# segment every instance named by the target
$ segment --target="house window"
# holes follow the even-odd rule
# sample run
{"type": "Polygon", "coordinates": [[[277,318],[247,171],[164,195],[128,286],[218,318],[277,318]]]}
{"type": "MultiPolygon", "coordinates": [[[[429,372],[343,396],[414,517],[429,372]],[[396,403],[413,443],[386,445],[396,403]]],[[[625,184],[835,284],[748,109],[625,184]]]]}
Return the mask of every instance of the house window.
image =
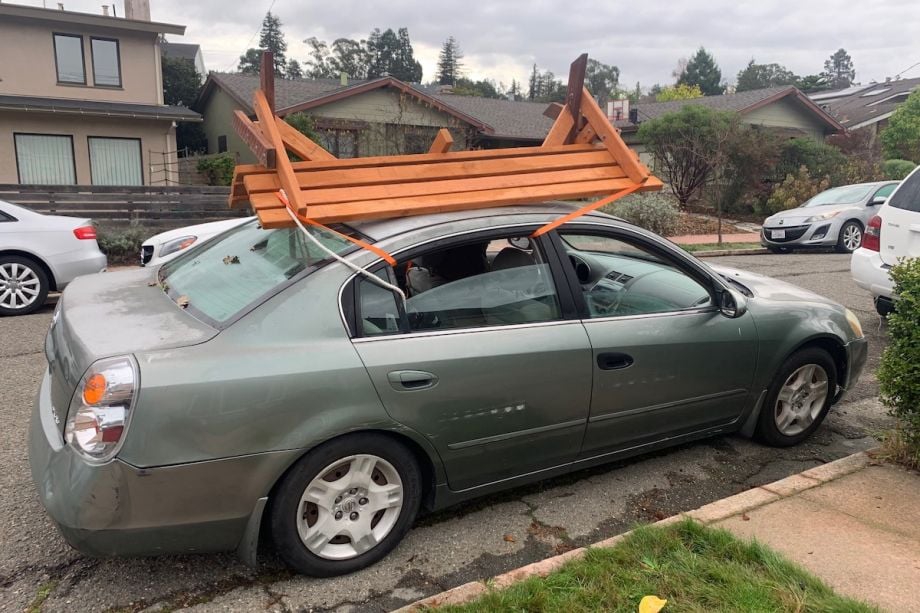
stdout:
{"type": "Polygon", "coordinates": [[[66,34],[54,34],[53,38],[58,82],[70,84],[86,84],[84,53],[82,36],[66,34]]]}
{"type": "Polygon", "coordinates": [[[404,153],[409,154],[427,153],[430,149],[432,144],[438,133],[439,128],[435,127],[417,126],[406,126],[405,131],[405,140],[404,153]]]}
{"type": "Polygon", "coordinates": [[[119,50],[119,44],[117,40],[100,38],[91,38],[91,45],[94,85],[98,86],[121,87],[122,83],[121,78],[119,50]]]}
{"type": "Polygon", "coordinates": [[[143,174],[140,139],[132,138],[112,138],[88,137],[92,185],[143,186],[143,174]]]}
{"type": "Polygon", "coordinates": [[[320,143],[325,149],[337,157],[341,159],[358,157],[357,134],[357,130],[341,129],[323,129],[318,131],[320,143]]]}
{"type": "Polygon", "coordinates": [[[227,143],[227,135],[220,135],[217,139],[217,143],[218,153],[223,153],[228,150],[227,143]]]}
{"type": "Polygon", "coordinates": [[[76,184],[76,175],[72,137],[66,135],[24,134],[16,133],[14,139],[19,184],[30,184],[71,185],[76,184]]]}

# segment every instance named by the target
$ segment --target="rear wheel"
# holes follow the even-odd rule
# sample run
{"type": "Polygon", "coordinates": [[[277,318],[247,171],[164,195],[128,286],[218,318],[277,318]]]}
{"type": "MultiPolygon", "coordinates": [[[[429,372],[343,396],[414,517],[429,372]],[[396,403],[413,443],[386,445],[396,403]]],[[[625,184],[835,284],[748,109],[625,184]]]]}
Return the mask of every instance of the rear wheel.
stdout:
{"type": "Polygon", "coordinates": [[[0,315],[24,315],[34,312],[44,304],[49,290],[49,281],[43,269],[34,260],[20,256],[0,256],[0,315]]]}
{"type": "Polygon", "coordinates": [[[848,221],[842,226],[838,235],[838,239],[835,250],[841,253],[851,253],[857,249],[861,244],[863,230],[861,225],[855,221],[848,221]]]}
{"type": "Polygon", "coordinates": [[[808,348],[794,354],[783,364],[770,387],[760,414],[756,434],[758,439],[769,445],[783,447],[798,444],[812,434],[820,425],[830,408],[837,386],[835,365],[827,352],[817,348],[808,348]]]}
{"type": "Polygon", "coordinates": [[[323,577],[350,573],[377,562],[395,548],[409,529],[417,513],[421,498],[421,475],[412,453],[403,446],[384,436],[371,434],[354,434],[332,441],[311,452],[297,463],[283,481],[271,509],[271,530],[278,552],[286,563],[301,573],[323,577]]]}

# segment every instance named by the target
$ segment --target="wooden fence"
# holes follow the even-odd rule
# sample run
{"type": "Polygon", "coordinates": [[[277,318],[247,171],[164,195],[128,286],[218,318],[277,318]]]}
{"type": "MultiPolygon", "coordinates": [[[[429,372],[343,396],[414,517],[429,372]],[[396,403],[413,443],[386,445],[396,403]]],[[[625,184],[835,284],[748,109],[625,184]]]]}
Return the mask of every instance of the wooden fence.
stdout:
{"type": "Polygon", "coordinates": [[[249,215],[248,210],[230,209],[228,205],[229,188],[208,186],[147,186],[135,187],[113,186],[32,185],[0,184],[0,199],[43,213],[92,218],[107,225],[134,224],[159,227],[175,227],[249,215]]]}

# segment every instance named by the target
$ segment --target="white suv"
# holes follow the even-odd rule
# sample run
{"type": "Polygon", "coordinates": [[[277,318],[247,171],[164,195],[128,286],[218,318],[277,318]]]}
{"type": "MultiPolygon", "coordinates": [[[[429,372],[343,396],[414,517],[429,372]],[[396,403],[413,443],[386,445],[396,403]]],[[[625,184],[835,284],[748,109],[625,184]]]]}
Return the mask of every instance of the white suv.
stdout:
{"type": "Polygon", "coordinates": [[[900,184],[878,211],[877,215],[870,219],[865,231],[861,247],[853,252],[851,260],[851,274],[857,285],[870,291],[875,299],[876,310],[883,316],[891,312],[893,305],[894,292],[889,270],[899,259],[920,257],[920,166],[900,184]]]}

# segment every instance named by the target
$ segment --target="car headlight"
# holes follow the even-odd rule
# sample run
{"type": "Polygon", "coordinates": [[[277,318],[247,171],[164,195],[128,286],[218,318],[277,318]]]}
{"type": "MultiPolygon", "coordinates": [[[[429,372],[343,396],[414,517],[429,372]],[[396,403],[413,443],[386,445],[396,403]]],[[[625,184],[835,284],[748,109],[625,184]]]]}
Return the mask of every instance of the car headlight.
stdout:
{"type": "Polygon", "coordinates": [[[163,244],[160,249],[159,257],[163,257],[170,254],[187,248],[196,242],[198,236],[190,235],[170,240],[163,244]]]}
{"type": "Polygon", "coordinates": [[[858,318],[851,310],[845,308],[845,313],[846,319],[856,337],[861,339],[864,335],[858,318]]]}
{"type": "Polygon", "coordinates": [[[65,440],[78,454],[91,463],[103,463],[113,458],[122,445],[138,389],[138,369],[135,360],[129,356],[98,360],[86,372],[77,388],[70,405],[65,428],[65,440]]]}
{"type": "Polygon", "coordinates": [[[806,223],[821,221],[823,221],[834,217],[841,213],[841,211],[834,211],[812,216],[806,219],[806,223]]]}

